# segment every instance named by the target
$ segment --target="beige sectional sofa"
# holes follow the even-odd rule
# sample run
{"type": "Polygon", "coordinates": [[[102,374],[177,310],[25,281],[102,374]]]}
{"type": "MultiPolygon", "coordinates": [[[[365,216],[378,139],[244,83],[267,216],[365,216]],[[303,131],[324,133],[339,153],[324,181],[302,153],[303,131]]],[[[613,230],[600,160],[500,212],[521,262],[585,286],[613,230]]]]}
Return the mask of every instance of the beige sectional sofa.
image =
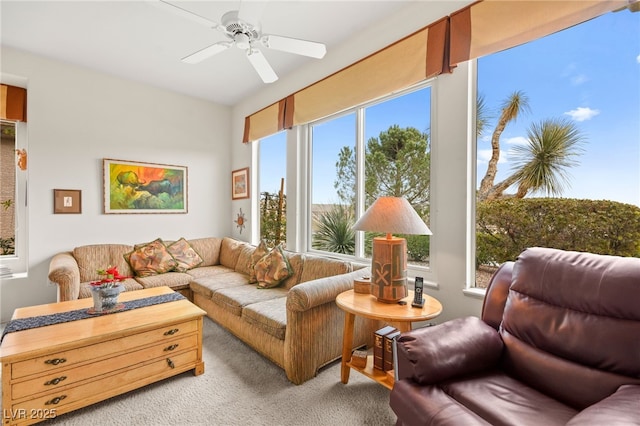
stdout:
{"type": "MultiPolygon", "coordinates": [[[[284,252],[293,273],[275,288],[261,288],[248,282],[255,246],[235,239],[213,237],[188,240],[189,244],[202,259],[202,264],[182,272],[172,271],[144,277],[136,276],[124,256],[134,250],[134,246],[122,244],[102,244],[77,247],[73,251],[56,254],[50,262],[49,280],[59,286],[59,301],[91,297],[89,282],[100,279],[96,270],[115,265],[123,276],[133,276],[123,281],[127,291],[158,286],[167,286],[180,290],[191,298],[194,303],[206,311],[208,316],[260,353],[285,370],[288,380],[299,385],[315,376],[319,368],[340,357],[342,349],[342,337],[344,314],[335,304],[335,298],[339,293],[353,288],[353,279],[368,274],[368,270],[342,260],[300,253],[284,252]]],[[[357,317],[354,335],[354,348],[371,343],[372,335],[379,323],[357,317]]]]}

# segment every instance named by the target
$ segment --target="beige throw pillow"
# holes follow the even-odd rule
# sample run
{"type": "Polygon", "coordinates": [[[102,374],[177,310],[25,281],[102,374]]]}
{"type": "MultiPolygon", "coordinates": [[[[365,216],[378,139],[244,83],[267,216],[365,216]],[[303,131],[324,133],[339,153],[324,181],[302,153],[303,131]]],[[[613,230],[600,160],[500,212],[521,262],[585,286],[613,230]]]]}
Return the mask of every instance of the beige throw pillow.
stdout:
{"type": "Polygon", "coordinates": [[[184,272],[197,266],[204,262],[201,257],[184,238],[181,238],[167,247],[168,252],[173,256],[177,263],[175,270],[179,272],[184,272]]]}
{"type": "Polygon", "coordinates": [[[283,281],[291,275],[293,271],[285,254],[281,244],[274,248],[257,262],[254,268],[258,284],[258,288],[272,288],[277,286],[283,281]]]}
{"type": "Polygon", "coordinates": [[[177,261],[173,258],[160,238],[152,242],[142,245],[130,253],[125,254],[124,256],[137,276],[143,277],[155,275],[171,271],[178,265],[177,261]]]}
{"type": "Polygon", "coordinates": [[[259,260],[269,253],[269,248],[268,248],[265,240],[263,239],[256,248],[251,256],[248,268],[250,272],[249,283],[257,283],[258,281],[256,277],[255,266],[259,260]]]}

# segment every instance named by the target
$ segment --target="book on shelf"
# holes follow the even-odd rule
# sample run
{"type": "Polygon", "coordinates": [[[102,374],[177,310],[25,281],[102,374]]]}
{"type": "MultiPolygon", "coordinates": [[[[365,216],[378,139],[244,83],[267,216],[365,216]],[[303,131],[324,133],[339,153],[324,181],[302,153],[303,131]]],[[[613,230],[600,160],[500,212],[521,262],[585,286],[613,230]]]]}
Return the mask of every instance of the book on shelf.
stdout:
{"type": "Polygon", "coordinates": [[[374,368],[381,370],[383,370],[384,366],[384,336],[397,330],[391,326],[386,326],[374,332],[374,368]]]}
{"type": "Polygon", "coordinates": [[[384,336],[383,341],[384,345],[383,366],[383,370],[385,371],[394,370],[394,352],[393,354],[394,339],[399,336],[401,332],[397,330],[384,336]]]}

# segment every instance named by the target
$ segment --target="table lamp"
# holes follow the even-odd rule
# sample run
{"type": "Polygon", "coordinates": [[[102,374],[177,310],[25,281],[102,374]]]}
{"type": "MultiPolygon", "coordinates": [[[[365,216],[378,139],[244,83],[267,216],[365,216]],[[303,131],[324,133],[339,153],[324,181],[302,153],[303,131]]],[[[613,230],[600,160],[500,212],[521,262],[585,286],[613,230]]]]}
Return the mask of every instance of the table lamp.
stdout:
{"type": "Polygon", "coordinates": [[[379,301],[387,303],[395,303],[407,296],[407,280],[406,239],[392,236],[392,233],[403,234],[432,235],[431,231],[406,199],[398,197],[379,197],[366,211],[352,228],[356,230],[386,233],[386,237],[375,237],[373,241],[372,262],[371,292],[379,301]]]}

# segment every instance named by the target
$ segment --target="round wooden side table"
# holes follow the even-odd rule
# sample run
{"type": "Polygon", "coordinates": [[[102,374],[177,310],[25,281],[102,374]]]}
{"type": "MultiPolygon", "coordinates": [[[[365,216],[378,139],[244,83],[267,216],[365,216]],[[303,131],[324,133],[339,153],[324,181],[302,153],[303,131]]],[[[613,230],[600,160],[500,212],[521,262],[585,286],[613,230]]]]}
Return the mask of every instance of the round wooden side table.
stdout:
{"type": "Polygon", "coordinates": [[[345,385],[349,379],[350,369],[354,369],[390,389],[394,386],[386,372],[373,368],[373,355],[369,355],[364,369],[350,363],[353,340],[355,317],[358,316],[385,322],[402,332],[411,330],[412,323],[432,319],[441,314],[442,306],[438,300],[424,294],[424,303],[422,308],[411,307],[414,295],[413,291],[409,290],[408,296],[401,300],[407,303],[403,305],[396,303],[387,303],[379,302],[372,294],[356,293],[351,289],[340,294],[336,298],[336,303],[345,313],[341,370],[341,380],[345,385]]]}

